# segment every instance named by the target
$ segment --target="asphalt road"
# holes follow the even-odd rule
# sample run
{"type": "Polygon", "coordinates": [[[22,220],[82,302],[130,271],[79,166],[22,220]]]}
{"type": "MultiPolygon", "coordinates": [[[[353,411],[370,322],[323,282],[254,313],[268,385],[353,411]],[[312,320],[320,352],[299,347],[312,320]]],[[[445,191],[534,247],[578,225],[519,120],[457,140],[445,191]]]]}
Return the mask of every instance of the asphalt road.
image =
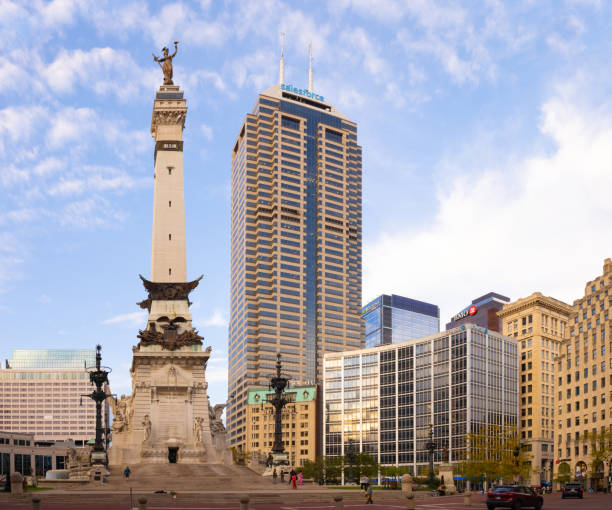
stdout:
{"type": "MultiPolygon", "coordinates": [[[[612,494],[587,496],[583,500],[575,499],[561,499],[560,494],[544,495],[544,510],[612,510],[612,494]]],[[[439,497],[433,497],[416,500],[416,510],[486,510],[484,495],[474,494],[470,507],[463,506],[463,496],[439,497]]],[[[44,495],[41,495],[42,502],[40,510],[130,510],[129,500],[122,504],[96,504],[94,499],[90,501],[84,500],[78,504],[44,504],[44,495]]],[[[156,504],[146,506],[151,510],[222,510],[239,509],[238,501],[234,504],[204,504],[187,505],[177,502],[173,505],[170,501],[166,504],[156,504]]],[[[296,504],[273,504],[257,503],[249,505],[249,510],[334,510],[335,506],[331,503],[296,504]]],[[[369,505],[356,501],[346,501],[343,507],[349,510],[400,510],[406,508],[405,500],[398,499],[385,501],[381,500],[377,501],[374,492],[374,505],[369,505]]],[[[32,504],[18,503],[11,503],[3,500],[0,504],[0,509],[15,510],[19,509],[23,510],[32,508],[32,504]]]]}

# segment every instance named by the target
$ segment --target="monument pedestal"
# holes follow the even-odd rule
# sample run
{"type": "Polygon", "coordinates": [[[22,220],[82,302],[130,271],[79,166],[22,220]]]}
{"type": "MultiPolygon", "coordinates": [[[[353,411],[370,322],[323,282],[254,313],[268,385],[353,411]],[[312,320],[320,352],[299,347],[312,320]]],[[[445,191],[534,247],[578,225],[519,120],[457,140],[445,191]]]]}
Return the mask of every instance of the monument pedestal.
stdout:
{"type": "Polygon", "coordinates": [[[447,495],[451,495],[456,493],[457,491],[456,487],[454,483],[453,466],[452,464],[447,463],[445,464],[439,464],[439,474],[440,480],[444,479],[445,491],[447,495]]]}

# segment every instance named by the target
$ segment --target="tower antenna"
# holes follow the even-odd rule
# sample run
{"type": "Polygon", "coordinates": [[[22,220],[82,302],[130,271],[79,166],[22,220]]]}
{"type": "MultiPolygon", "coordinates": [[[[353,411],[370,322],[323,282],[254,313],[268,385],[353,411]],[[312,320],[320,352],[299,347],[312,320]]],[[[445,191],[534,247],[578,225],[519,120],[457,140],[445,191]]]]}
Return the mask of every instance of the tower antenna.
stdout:
{"type": "Polygon", "coordinates": [[[309,64],[308,85],[308,91],[312,93],[313,91],[313,79],[312,58],[312,43],[310,43],[309,46],[309,64]]]}
{"type": "Polygon", "coordinates": [[[284,32],[281,32],[281,51],[280,64],[280,68],[279,79],[281,84],[283,84],[285,80],[284,79],[284,70],[285,72],[284,65],[284,36],[285,36],[284,32]]]}

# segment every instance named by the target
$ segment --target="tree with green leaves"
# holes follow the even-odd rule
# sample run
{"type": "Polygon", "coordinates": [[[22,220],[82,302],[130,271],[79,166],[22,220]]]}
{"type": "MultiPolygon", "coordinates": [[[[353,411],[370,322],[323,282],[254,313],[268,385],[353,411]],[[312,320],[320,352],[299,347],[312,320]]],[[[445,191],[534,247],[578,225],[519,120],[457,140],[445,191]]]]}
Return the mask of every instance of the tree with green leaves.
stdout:
{"type": "Polygon", "coordinates": [[[465,459],[458,467],[457,472],[471,481],[476,482],[500,480],[511,481],[519,478],[528,479],[531,469],[531,457],[526,453],[515,426],[484,425],[479,428],[478,433],[468,433],[465,459]]]}
{"type": "Polygon", "coordinates": [[[558,483],[562,486],[567,483],[571,482],[571,470],[570,466],[567,462],[563,462],[559,464],[556,478],[553,480],[558,483]]]}
{"type": "Polygon", "coordinates": [[[594,480],[604,480],[604,484],[607,488],[607,479],[605,476],[605,464],[612,455],[612,432],[603,427],[598,433],[596,429],[594,432],[585,432],[580,438],[581,442],[589,444],[590,458],[590,468],[587,476],[594,480]]]}
{"type": "Polygon", "coordinates": [[[343,456],[333,457],[320,456],[316,458],[315,461],[306,461],[302,467],[302,472],[304,477],[323,483],[324,482],[339,482],[341,477],[343,462],[343,456]]]}

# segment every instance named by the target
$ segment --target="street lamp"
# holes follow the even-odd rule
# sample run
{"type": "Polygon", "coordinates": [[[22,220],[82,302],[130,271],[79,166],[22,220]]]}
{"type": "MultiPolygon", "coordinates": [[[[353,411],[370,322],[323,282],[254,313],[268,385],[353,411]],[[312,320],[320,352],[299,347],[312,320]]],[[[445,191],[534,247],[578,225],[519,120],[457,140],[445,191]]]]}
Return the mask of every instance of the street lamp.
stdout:
{"type": "Polygon", "coordinates": [[[281,354],[277,352],[276,375],[271,377],[269,386],[274,392],[274,396],[266,401],[273,406],[275,411],[275,423],[274,440],[272,452],[277,458],[281,456],[286,456],[282,434],[282,410],[289,401],[284,391],[288,386],[288,377],[281,375],[281,354]]]}
{"type": "Polygon", "coordinates": [[[512,452],[515,459],[515,465],[516,473],[514,477],[514,482],[518,482],[520,470],[519,467],[519,459],[520,453],[523,447],[524,447],[523,440],[524,439],[520,438],[518,443],[514,448],[512,452]]]}
{"type": "Polygon", "coordinates": [[[355,460],[355,451],[353,439],[349,439],[348,441],[347,452],[346,456],[347,456],[349,463],[349,484],[352,484],[354,482],[353,477],[353,464],[355,460]]]}
{"type": "Polygon", "coordinates": [[[429,481],[431,487],[434,483],[434,453],[436,449],[436,444],[433,439],[433,425],[430,418],[429,427],[428,442],[424,445],[429,454],[429,481]]]}
{"type": "Polygon", "coordinates": [[[106,445],[102,437],[104,432],[107,430],[102,424],[102,404],[110,395],[101,387],[105,384],[108,384],[108,375],[112,370],[108,367],[101,367],[101,345],[96,345],[96,363],[95,367],[87,367],[89,373],[90,383],[97,388],[89,394],[81,395],[81,397],[85,396],[95,401],[96,405],[96,434],[94,446],[91,455],[91,460],[92,464],[107,464],[106,445]]]}

